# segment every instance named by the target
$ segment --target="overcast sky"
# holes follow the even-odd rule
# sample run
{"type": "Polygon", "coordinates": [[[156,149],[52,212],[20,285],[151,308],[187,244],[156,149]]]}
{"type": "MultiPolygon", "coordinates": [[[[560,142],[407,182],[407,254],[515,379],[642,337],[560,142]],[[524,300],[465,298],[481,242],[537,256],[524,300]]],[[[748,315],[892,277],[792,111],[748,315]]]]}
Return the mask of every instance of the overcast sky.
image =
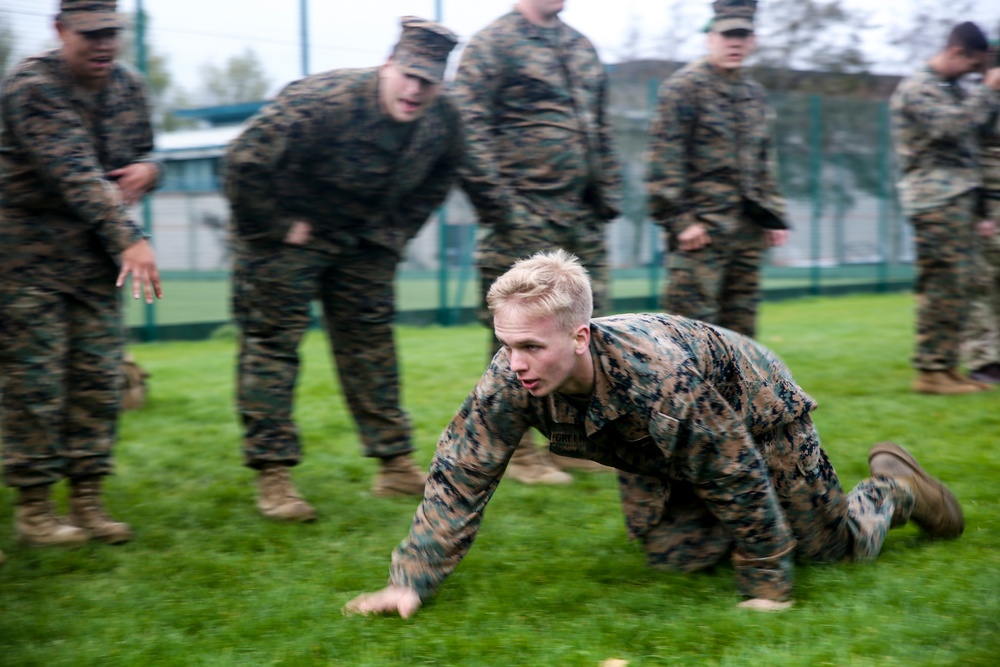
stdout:
{"type": "MultiPolygon", "coordinates": [[[[152,22],[148,36],[154,50],[167,57],[168,67],[176,82],[190,91],[199,88],[201,67],[208,62],[221,66],[230,57],[252,47],[263,63],[274,88],[301,76],[300,0],[141,0],[152,22]]],[[[382,63],[399,34],[398,17],[411,14],[433,19],[440,4],[445,24],[465,38],[512,8],[514,0],[308,0],[310,72],[342,67],[360,67],[382,63]]],[[[592,39],[605,62],[617,62],[626,54],[647,57],[675,56],[686,60],[701,55],[704,43],[698,32],[712,14],[708,0],[692,0],[680,6],[681,20],[676,20],[675,3],[670,0],[568,0],[562,18],[592,39]],[[668,35],[685,38],[682,47],[671,54],[663,39],[668,35]],[[636,50],[626,48],[629,33],[637,30],[641,39],[636,50]]],[[[14,26],[17,55],[22,56],[55,43],[51,23],[59,0],[0,0],[0,14],[14,26]]],[[[863,8],[872,13],[872,23],[884,31],[894,21],[909,24],[915,0],[843,0],[847,6],[863,8]],[[867,9],[877,3],[878,10],[867,9]]],[[[972,19],[991,31],[1000,19],[1000,3],[995,0],[974,0],[976,14],[955,20],[972,19]]],[[[895,54],[880,45],[884,32],[873,30],[866,40],[876,58],[881,60],[879,71],[899,71],[901,67],[893,62],[895,54]]],[[[134,12],[140,0],[119,0],[119,11],[134,12]]]]}

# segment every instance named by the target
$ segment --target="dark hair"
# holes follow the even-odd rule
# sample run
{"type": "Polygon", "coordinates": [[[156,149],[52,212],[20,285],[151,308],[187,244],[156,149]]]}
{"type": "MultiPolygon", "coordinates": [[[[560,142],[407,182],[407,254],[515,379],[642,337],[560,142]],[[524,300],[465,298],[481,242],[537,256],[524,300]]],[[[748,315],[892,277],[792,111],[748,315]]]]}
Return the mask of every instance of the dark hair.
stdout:
{"type": "Polygon", "coordinates": [[[989,48],[989,43],[984,33],[975,23],[969,22],[964,22],[955,26],[950,33],[947,44],[947,48],[958,47],[962,48],[966,55],[970,55],[974,52],[986,52],[989,48]]]}

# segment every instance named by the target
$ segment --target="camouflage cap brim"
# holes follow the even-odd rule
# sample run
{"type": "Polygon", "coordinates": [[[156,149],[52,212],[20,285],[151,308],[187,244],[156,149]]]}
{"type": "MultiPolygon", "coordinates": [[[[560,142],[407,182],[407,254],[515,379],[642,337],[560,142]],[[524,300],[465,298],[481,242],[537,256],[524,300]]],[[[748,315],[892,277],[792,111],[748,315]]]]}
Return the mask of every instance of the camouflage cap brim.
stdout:
{"type": "Polygon", "coordinates": [[[394,60],[398,68],[404,73],[417,77],[434,84],[440,84],[444,79],[444,75],[446,67],[446,63],[434,59],[426,58],[422,58],[418,56],[397,53],[394,60]]]}
{"type": "Polygon", "coordinates": [[[73,31],[82,33],[93,32],[110,29],[121,30],[125,28],[125,22],[122,14],[111,12],[103,12],[82,11],[78,12],[62,12],[57,19],[65,26],[73,31]]]}
{"type": "Polygon", "coordinates": [[[722,18],[713,20],[710,26],[710,31],[720,33],[727,32],[733,30],[748,30],[753,32],[754,28],[753,21],[747,18],[737,17],[732,18],[722,18]]]}

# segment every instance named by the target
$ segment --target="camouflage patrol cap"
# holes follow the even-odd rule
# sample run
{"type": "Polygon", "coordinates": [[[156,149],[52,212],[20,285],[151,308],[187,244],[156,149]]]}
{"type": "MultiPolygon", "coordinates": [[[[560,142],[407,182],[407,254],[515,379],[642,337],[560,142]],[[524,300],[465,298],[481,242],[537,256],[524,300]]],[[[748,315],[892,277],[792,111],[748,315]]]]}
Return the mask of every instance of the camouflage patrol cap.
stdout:
{"type": "Polygon", "coordinates": [[[735,30],[745,30],[754,31],[753,21],[757,6],[757,0],[715,0],[712,5],[715,14],[709,26],[710,31],[720,33],[735,30]]]}
{"type": "Polygon", "coordinates": [[[83,33],[109,29],[119,30],[124,28],[124,21],[122,16],[116,12],[117,0],[60,0],[60,12],[57,17],[58,21],[71,30],[83,33]]]}
{"type": "Polygon", "coordinates": [[[458,38],[453,32],[437,23],[413,16],[405,16],[401,18],[402,33],[393,53],[393,61],[404,72],[434,83],[440,83],[443,79],[448,57],[458,42],[458,38]]]}

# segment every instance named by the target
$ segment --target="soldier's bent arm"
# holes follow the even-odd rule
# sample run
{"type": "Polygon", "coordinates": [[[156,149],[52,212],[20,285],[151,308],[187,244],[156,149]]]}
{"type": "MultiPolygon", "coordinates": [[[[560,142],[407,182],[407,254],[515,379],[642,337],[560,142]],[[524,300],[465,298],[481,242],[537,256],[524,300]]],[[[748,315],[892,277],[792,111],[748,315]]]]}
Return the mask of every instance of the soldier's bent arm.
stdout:
{"type": "Polygon", "coordinates": [[[677,376],[685,380],[673,395],[672,404],[686,406],[681,414],[673,413],[679,419],[662,421],[656,436],[661,447],[676,452],[675,464],[678,474],[694,485],[695,493],[724,526],[735,542],[733,561],[739,591],[748,597],[781,600],[790,598],[793,585],[793,551],[796,543],[787,518],[781,507],[766,464],[745,424],[712,384],[701,379],[696,370],[680,368],[677,376]]]}
{"type": "Polygon", "coordinates": [[[908,87],[896,101],[898,111],[918,125],[924,138],[933,141],[962,141],[972,127],[980,127],[989,122],[990,117],[1000,106],[1000,93],[984,88],[976,89],[960,104],[956,104],[952,97],[935,86],[925,85],[917,87],[908,87]]]}
{"type": "MultiPolygon", "coordinates": [[[[47,186],[58,192],[79,218],[94,228],[107,252],[114,257],[146,236],[130,215],[118,187],[108,179],[95,151],[94,142],[77,111],[72,108],[61,87],[39,77],[26,75],[12,78],[0,93],[2,108],[0,114],[16,142],[26,149],[24,153],[47,186]]],[[[151,132],[145,152],[151,148],[151,132]]],[[[137,146],[137,153],[143,152],[143,146],[137,146]]]]}
{"type": "Polygon", "coordinates": [[[695,107],[684,97],[689,93],[673,81],[668,80],[660,86],[657,112],[650,129],[646,158],[647,166],[647,187],[650,203],[650,213],[656,222],[677,233],[684,230],[675,224],[677,216],[687,212],[685,199],[688,186],[689,152],[688,144],[697,113],[695,107]]]}
{"type": "Polygon", "coordinates": [[[404,207],[400,214],[403,227],[415,234],[435,209],[443,204],[451,187],[455,184],[464,159],[466,147],[461,117],[451,103],[441,100],[447,110],[443,120],[450,127],[447,150],[433,166],[422,184],[411,193],[403,203],[404,207]]]}
{"type": "MultiPolygon", "coordinates": [[[[240,236],[249,240],[268,238],[275,240],[283,239],[293,223],[303,217],[291,213],[286,203],[296,196],[296,179],[306,176],[303,167],[320,138],[321,128],[324,118],[323,100],[302,89],[296,82],[286,87],[273,102],[259,112],[250,125],[228,148],[225,163],[225,190],[232,207],[235,229],[240,236]]],[[[301,196],[307,196],[303,188],[301,196]]]]}
{"type": "Polygon", "coordinates": [[[502,58],[496,45],[492,44],[481,33],[470,41],[463,53],[453,86],[454,95],[462,114],[467,146],[465,158],[461,172],[462,187],[475,207],[480,224],[487,226],[503,225],[511,214],[512,194],[501,176],[495,147],[494,130],[497,119],[497,104],[504,78],[502,58]]]}
{"type": "Polygon", "coordinates": [[[422,599],[426,599],[455,568],[470,549],[480,526],[483,513],[520,438],[529,425],[528,418],[500,394],[483,390],[488,383],[485,378],[466,400],[442,436],[429,471],[423,500],[416,513],[408,536],[393,553],[390,574],[391,584],[414,589],[422,599]]]}
{"type": "Polygon", "coordinates": [[[615,150],[614,129],[608,117],[607,110],[608,82],[606,74],[602,74],[597,113],[597,126],[599,150],[600,178],[598,184],[601,199],[599,212],[602,219],[610,220],[620,215],[622,203],[622,178],[621,165],[615,150]]]}

